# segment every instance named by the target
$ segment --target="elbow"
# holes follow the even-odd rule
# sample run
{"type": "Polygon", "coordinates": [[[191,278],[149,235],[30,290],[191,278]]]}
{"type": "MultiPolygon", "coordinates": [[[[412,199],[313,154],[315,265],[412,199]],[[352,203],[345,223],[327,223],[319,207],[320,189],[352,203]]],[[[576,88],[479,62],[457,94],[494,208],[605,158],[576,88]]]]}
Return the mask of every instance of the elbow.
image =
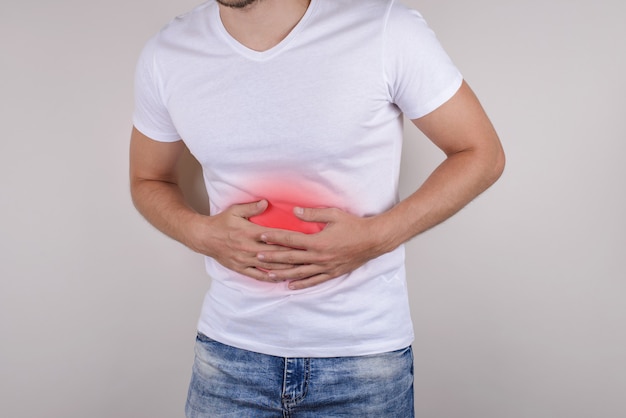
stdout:
{"type": "Polygon", "coordinates": [[[129,188],[130,195],[133,206],[141,213],[141,195],[142,197],[141,188],[141,180],[135,178],[131,178],[129,188]]]}
{"type": "Polygon", "coordinates": [[[498,145],[490,159],[487,172],[487,178],[490,185],[496,182],[502,175],[504,171],[506,164],[506,156],[502,147],[499,142],[498,145]]]}
{"type": "Polygon", "coordinates": [[[495,160],[494,167],[495,180],[499,179],[503,173],[506,165],[506,156],[501,146],[500,146],[495,160]]]}

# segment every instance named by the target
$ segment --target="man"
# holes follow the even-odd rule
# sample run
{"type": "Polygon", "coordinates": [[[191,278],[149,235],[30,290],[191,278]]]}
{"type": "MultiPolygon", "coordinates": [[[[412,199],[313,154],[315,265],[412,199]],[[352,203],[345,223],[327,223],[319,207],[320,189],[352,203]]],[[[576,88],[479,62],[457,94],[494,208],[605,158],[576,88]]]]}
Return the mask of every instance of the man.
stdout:
{"type": "Polygon", "coordinates": [[[136,81],[136,106],[130,152],[132,197],[138,210],[159,230],[205,256],[212,283],[199,318],[196,355],[186,409],[187,417],[326,417],[330,416],[413,417],[412,328],[407,300],[403,243],[451,216],[493,183],[503,171],[504,157],[498,138],[480,104],[419,14],[391,0],[211,0],[173,21],[148,42],[139,60],[136,81]],[[416,192],[401,202],[397,193],[403,115],[411,119],[448,157],[416,192]],[[186,145],[201,164],[211,206],[211,216],[200,215],[186,205],[176,179],[176,162],[186,145]]]}

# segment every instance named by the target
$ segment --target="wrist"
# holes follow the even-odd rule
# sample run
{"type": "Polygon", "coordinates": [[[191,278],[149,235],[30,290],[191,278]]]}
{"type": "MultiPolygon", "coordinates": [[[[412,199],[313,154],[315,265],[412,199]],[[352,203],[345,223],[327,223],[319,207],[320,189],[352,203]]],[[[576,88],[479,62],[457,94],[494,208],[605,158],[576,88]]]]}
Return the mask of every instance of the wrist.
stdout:
{"type": "Polygon", "coordinates": [[[370,228],[368,229],[370,238],[372,240],[371,247],[376,249],[377,256],[390,252],[394,250],[404,242],[398,238],[398,234],[396,233],[388,213],[384,213],[370,218],[367,218],[370,223],[370,228]]]}
{"type": "Polygon", "coordinates": [[[377,243],[382,253],[391,252],[411,238],[410,225],[407,220],[396,207],[372,218],[375,223],[373,229],[373,235],[377,237],[377,243]]]}
{"type": "Polygon", "coordinates": [[[180,241],[186,246],[192,250],[200,253],[204,252],[204,247],[203,243],[206,241],[207,233],[205,229],[209,216],[202,215],[196,212],[186,212],[179,217],[179,226],[181,234],[180,241]]]}

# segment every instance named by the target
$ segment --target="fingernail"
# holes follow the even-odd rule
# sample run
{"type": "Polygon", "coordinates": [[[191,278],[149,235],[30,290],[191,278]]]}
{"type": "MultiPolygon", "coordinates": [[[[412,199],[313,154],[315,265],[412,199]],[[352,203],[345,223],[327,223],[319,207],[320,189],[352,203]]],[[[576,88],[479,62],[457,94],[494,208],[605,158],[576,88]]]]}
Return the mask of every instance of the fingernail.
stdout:
{"type": "Polygon", "coordinates": [[[304,209],[300,207],[294,207],[294,213],[297,215],[302,215],[304,213],[304,209]]]}
{"type": "Polygon", "coordinates": [[[257,258],[260,260],[264,260],[265,259],[265,255],[263,254],[257,254],[257,258]]]}

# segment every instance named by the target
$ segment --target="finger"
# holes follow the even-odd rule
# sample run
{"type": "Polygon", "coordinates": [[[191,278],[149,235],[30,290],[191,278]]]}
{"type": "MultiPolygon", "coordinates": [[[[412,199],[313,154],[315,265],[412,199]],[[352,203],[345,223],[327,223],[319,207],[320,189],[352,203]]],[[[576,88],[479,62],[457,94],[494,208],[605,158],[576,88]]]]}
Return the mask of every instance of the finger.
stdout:
{"type": "Polygon", "coordinates": [[[302,250],[306,250],[308,247],[307,243],[310,241],[310,235],[299,232],[283,230],[272,230],[261,233],[260,240],[268,244],[277,245],[290,248],[302,250]]]}
{"type": "Polygon", "coordinates": [[[264,252],[262,253],[271,252],[279,252],[292,251],[292,249],[280,244],[276,244],[272,242],[271,243],[265,242],[261,237],[261,241],[254,241],[257,245],[252,249],[255,257],[259,253],[264,252]]]}
{"type": "Polygon", "coordinates": [[[248,218],[263,213],[266,209],[269,203],[264,199],[260,200],[260,201],[243,204],[239,204],[231,206],[231,213],[237,216],[244,218],[248,218]]]}
{"type": "MultiPolygon", "coordinates": [[[[274,275],[270,275],[270,271],[281,271],[279,270],[272,270],[257,266],[248,266],[239,272],[243,274],[258,281],[270,283],[280,283],[285,281],[286,279],[274,275]]],[[[289,267],[293,269],[293,266],[289,267]]]]}
{"type": "Polygon", "coordinates": [[[267,272],[269,279],[275,281],[289,281],[306,279],[315,276],[319,275],[323,273],[322,267],[315,265],[298,265],[293,268],[289,269],[281,270],[271,270],[267,272]]]}
{"type": "Polygon", "coordinates": [[[259,281],[270,282],[275,282],[275,279],[269,277],[267,271],[251,266],[243,269],[239,272],[251,278],[259,281]]]}
{"type": "MultiPolygon", "coordinates": [[[[285,263],[277,261],[278,262],[270,261],[266,261],[261,258],[257,257],[257,253],[245,253],[235,258],[235,262],[242,268],[255,268],[267,272],[273,270],[279,270],[292,269],[297,266],[293,264],[285,263]]],[[[275,252],[285,251],[284,247],[277,247],[282,249],[275,252]]],[[[255,278],[259,278],[256,275],[255,278]]]]}
{"type": "Polygon", "coordinates": [[[288,286],[290,290],[300,290],[316,286],[333,278],[327,274],[320,274],[315,276],[314,276],[303,279],[297,280],[293,280],[289,282],[288,286]]]}
{"type": "Polygon", "coordinates": [[[297,249],[296,250],[268,251],[259,252],[256,256],[259,261],[266,263],[288,264],[293,265],[301,265],[315,263],[315,258],[310,252],[297,249]]]}
{"type": "Polygon", "coordinates": [[[261,270],[265,272],[268,272],[274,270],[280,270],[293,269],[297,265],[281,263],[258,262],[257,262],[255,266],[256,268],[261,270]]]}
{"type": "Polygon", "coordinates": [[[304,221],[311,222],[315,222],[322,223],[326,224],[337,220],[338,209],[334,208],[312,208],[294,207],[293,212],[295,216],[304,221]]]}

